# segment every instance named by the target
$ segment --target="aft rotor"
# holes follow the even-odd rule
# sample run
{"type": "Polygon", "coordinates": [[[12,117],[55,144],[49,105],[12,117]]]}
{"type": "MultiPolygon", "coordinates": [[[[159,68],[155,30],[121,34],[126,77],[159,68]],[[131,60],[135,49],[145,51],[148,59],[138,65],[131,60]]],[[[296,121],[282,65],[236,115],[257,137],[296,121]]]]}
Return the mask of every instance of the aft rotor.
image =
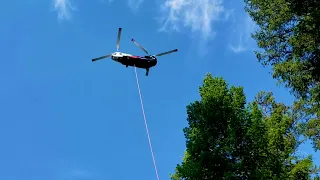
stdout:
{"type": "Polygon", "coordinates": [[[148,55],[148,57],[155,59],[157,59],[156,56],[161,56],[175,52],[179,51],[177,50],[179,49],[176,49],[165,52],[153,55],[150,55],[147,50],[132,38],[132,39],[131,41],[136,45],[143,51],[148,55]]]}

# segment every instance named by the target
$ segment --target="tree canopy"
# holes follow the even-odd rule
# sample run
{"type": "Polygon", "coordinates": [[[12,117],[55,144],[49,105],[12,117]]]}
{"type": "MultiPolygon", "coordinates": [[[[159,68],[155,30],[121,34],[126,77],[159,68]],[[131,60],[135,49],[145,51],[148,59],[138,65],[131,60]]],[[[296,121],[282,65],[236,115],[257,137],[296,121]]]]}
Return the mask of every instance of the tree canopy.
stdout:
{"type": "Polygon", "coordinates": [[[273,69],[273,77],[277,79],[282,83],[286,85],[297,98],[296,104],[304,114],[304,122],[301,126],[305,135],[313,140],[315,150],[320,148],[320,58],[320,1],[316,0],[244,0],[246,6],[246,10],[259,27],[257,31],[253,34],[253,38],[257,41],[258,45],[263,51],[256,52],[257,59],[264,65],[271,65],[273,69]]]}
{"type": "Polygon", "coordinates": [[[247,103],[242,87],[229,86],[223,78],[213,77],[208,73],[199,89],[201,98],[187,106],[188,126],[183,130],[186,138],[186,152],[181,164],[176,165],[175,173],[171,176],[171,180],[240,179],[238,180],[257,179],[265,180],[276,179],[301,180],[320,180],[318,174],[319,170],[314,164],[311,156],[301,156],[298,152],[299,145],[307,138],[311,139],[315,150],[320,150],[320,1],[316,0],[245,0],[245,9],[259,28],[252,35],[261,50],[255,52],[257,58],[264,66],[272,66],[273,77],[286,86],[296,98],[291,106],[275,101],[271,92],[259,92],[254,101],[247,103]]]}
{"type": "Polygon", "coordinates": [[[186,151],[182,163],[177,165],[175,173],[171,175],[171,180],[185,180],[240,179],[264,179],[268,180],[273,179],[310,180],[312,174],[316,174],[318,170],[313,163],[311,156],[305,157],[300,157],[296,152],[299,145],[299,131],[296,127],[297,113],[294,108],[286,106],[275,101],[271,93],[262,92],[258,94],[253,102],[247,104],[245,95],[242,87],[229,86],[223,78],[213,77],[208,73],[199,89],[201,97],[200,101],[196,101],[187,106],[188,126],[183,130],[186,138],[186,151]]]}

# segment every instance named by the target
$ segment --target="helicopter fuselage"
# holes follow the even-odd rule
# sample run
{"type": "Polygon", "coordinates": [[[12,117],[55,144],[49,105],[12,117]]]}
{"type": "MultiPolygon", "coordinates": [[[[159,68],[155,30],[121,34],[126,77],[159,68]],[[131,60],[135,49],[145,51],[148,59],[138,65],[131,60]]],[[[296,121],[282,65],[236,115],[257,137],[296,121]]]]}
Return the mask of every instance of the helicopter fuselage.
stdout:
{"type": "Polygon", "coordinates": [[[115,61],[118,62],[127,67],[130,66],[138,67],[139,68],[146,69],[146,76],[148,76],[149,70],[152,66],[153,67],[157,65],[157,57],[179,51],[176,49],[169,51],[153,55],[150,55],[145,48],[144,48],[133,39],[130,40],[147,54],[147,56],[137,56],[130,54],[119,52],[120,43],[121,35],[122,28],[119,28],[118,33],[118,35],[116,47],[116,52],[96,58],[92,58],[92,62],[106,58],[110,58],[115,61]]]}
{"type": "Polygon", "coordinates": [[[118,52],[116,52],[112,54],[111,59],[124,65],[127,67],[130,66],[134,66],[140,68],[146,69],[148,73],[150,67],[151,68],[157,64],[157,58],[156,58],[153,56],[136,56],[129,54],[118,52]]]}

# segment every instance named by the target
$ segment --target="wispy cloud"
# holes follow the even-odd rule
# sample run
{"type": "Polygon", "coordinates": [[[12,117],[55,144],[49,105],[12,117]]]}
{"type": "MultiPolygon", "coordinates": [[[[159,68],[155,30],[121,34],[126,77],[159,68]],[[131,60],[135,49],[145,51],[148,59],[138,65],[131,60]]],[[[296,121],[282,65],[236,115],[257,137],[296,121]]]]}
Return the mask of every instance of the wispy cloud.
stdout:
{"type": "Polygon", "coordinates": [[[140,5],[145,1],[143,0],[128,0],[128,6],[135,12],[139,9],[140,5]]]}
{"type": "Polygon", "coordinates": [[[214,32],[212,28],[213,22],[221,18],[225,18],[222,13],[226,12],[224,6],[223,8],[222,0],[166,0],[161,7],[161,12],[163,15],[160,20],[162,26],[160,30],[163,31],[169,31],[173,30],[176,31],[180,31],[181,27],[185,27],[189,28],[194,32],[200,32],[203,38],[206,39],[213,36],[214,32]]]}
{"type": "Polygon", "coordinates": [[[255,31],[256,27],[257,26],[255,24],[247,13],[244,17],[243,15],[241,20],[234,21],[240,23],[235,23],[236,27],[234,32],[235,36],[229,46],[231,50],[235,53],[238,53],[253,49],[255,41],[252,39],[251,34],[252,33],[255,31]]]}
{"type": "Polygon", "coordinates": [[[70,11],[75,9],[71,3],[70,0],[54,0],[54,7],[55,9],[58,13],[58,18],[61,20],[69,20],[71,17],[70,11]]]}

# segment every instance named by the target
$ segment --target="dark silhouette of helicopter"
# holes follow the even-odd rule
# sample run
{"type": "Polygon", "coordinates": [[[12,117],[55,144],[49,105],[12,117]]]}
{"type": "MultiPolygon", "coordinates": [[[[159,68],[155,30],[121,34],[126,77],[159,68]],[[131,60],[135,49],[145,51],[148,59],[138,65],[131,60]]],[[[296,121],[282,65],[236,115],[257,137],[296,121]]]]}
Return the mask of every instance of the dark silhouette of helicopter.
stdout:
{"type": "Polygon", "coordinates": [[[122,28],[119,28],[118,33],[117,45],[116,46],[117,51],[113,53],[107,55],[92,59],[92,62],[106,58],[112,57],[111,58],[111,59],[124,65],[127,67],[130,66],[134,66],[139,68],[146,69],[146,75],[147,77],[149,73],[149,69],[157,64],[157,59],[156,57],[179,51],[176,49],[154,55],[150,55],[145,48],[144,48],[133,39],[132,40],[135,44],[147,54],[147,56],[137,56],[125,53],[119,52],[120,41],[122,28]]]}

